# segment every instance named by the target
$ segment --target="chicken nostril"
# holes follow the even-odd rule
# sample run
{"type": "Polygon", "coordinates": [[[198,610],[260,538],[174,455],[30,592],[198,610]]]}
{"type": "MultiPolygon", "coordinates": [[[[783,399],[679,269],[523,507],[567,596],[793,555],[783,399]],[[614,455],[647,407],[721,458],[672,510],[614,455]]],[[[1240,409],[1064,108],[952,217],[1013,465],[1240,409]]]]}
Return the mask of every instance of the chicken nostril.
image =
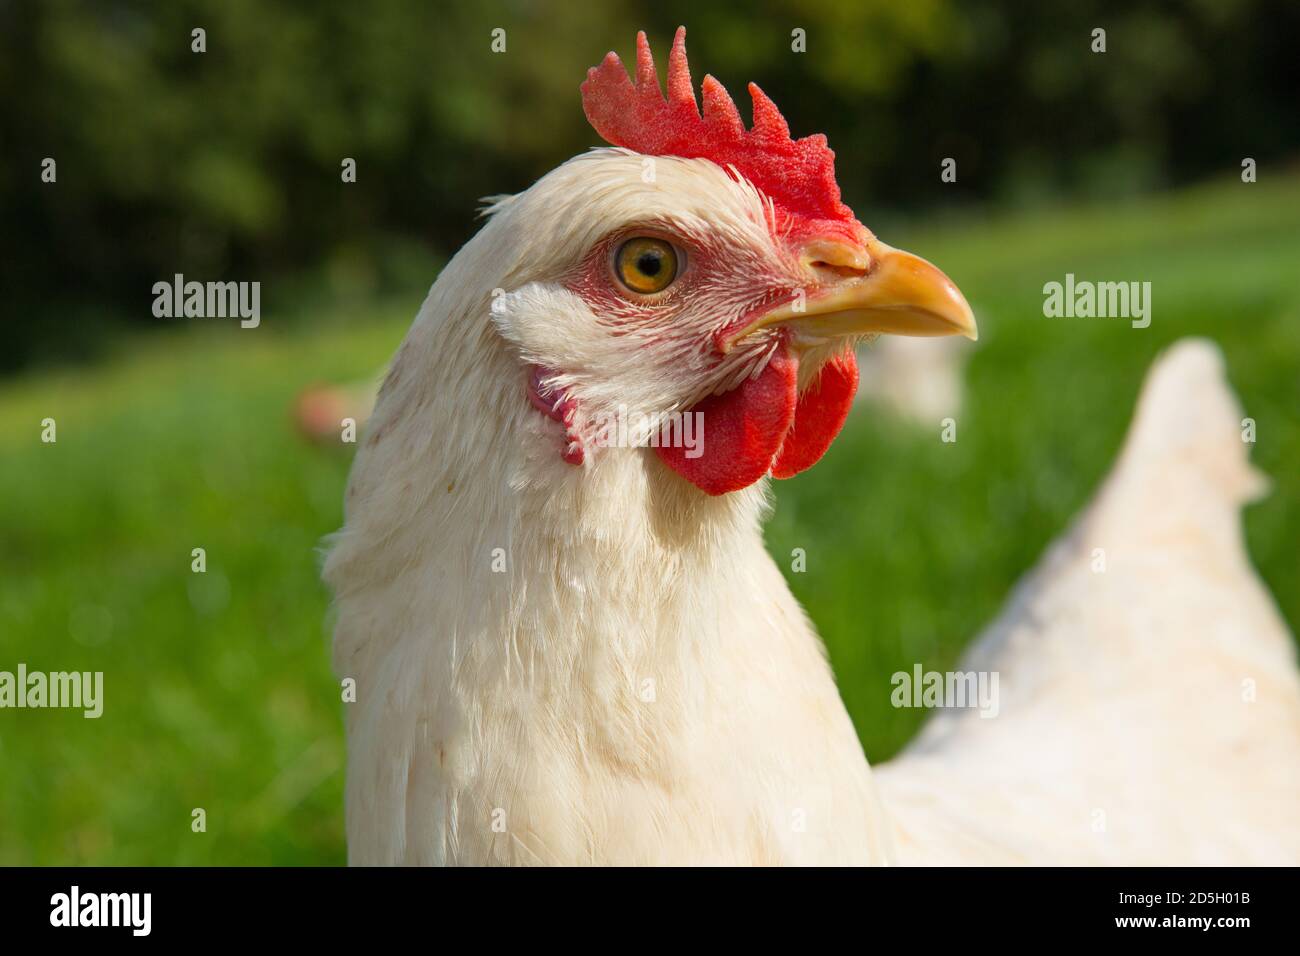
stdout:
{"type": "Polygon", "coordinates": [[[811,267],[820,274],[825,274],[828,278],[832,277],[846,279],[865,276],[869,270],[864,266],[848,265],[828,262],[823,260],[818,260],[810,263],[811,267]]]}
{"type": "Polygon", "coordinates": [[[826,281],[834,281],[865,276],[870,269],[872,258],[864,246],[835,239],[817,239],[804,245],[800,252],[800,257],[805,267],[820,279],[826,281]]]}

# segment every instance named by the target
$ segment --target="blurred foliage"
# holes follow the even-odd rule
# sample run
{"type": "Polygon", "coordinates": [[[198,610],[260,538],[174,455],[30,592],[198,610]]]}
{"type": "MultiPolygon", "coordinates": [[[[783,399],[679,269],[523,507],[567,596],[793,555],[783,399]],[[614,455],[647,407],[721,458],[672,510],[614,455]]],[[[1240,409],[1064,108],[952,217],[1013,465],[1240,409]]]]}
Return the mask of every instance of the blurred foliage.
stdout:
{"type": "Polygon", "coordinates": [[[447,255],[472,233],[477,197],[522,189],[551,167],[597,141],[583,118],[576,87],[611,46],[630,60],[635,29],[646,28],[662,58],[675,24],[687,23],[696,80],[711,71],[736,94],[753,78],[779,102],[797,135],[824,130],[840,155],[839,178],[847,199],[869,225],[893,211],[986,199],[1028,201],[1064,193],[1122,194],[1236,168],[1246,154],[1264,163],[1296,149],[1300,6],[1292,0],[1081,0],[1068,4],[971,0],[758,0],[752,3],[617,5],[492,0],[482,3],[225,0],[41,0],[0,0],[0,204],[7,227],[0,236],[6,347],[0,367],[96,345],[96,330],[124,317],[150,323],[151,284],[179,272],[195,278],[274,279],[311,267],[378,289],[393,280],[391,250],[416,242],[447,255]],[[948,155],[958,160],[958,183],[939,183],[939,162],[948,155]],[[47,156],[58,160],[58,185],[40,183],[40,163],[47,156]],[[1108,52],[1091,54],[1091,30],[1107,29],[1108,52]],[[339,181],[343,157],[357,160],[358,182],[339,181]],[[190,52],[194,27],[206,29],[206,54],[190,52]],[[807,53],[791,52],[791,30],[806,30],[807,53]],[[494,28],[506,30],[505,53],[490,49],[494,28]]]}
{"type": "MultiPolygon", "coordinates": [[[[312,321],[265,323],[254,336],[230,324],[197,324],[127,337],[94,369],[28,370],[0,384],[0,669],[104,670],[104,716],[89,721],[73,710],[0,712],[0,864],[320,864],[343,862],[343,703],[328,660],[328,594],[318,578],[316,544],[340,526],[348,454],[307,444],[296,435],[289,412],[300,389],[314,381],[367,380],[397,346],[422,296],[414,291],[358,309],[304,295],[296,308],[312,321]],[[40,443],[40,420],[57,414],[58,443],[40,443]],[[191,548],[206,547],[207,573],[190,573],[191,548]],[[206,808],[208,832],[192,834],[190,811],[206,808]]],[[[868,405],[859,406],[824,460],[794,480],[773,483],[777,504],[766,533],[771,553],[787,572],[793,547],[805,549],[808,570],[787,577],[826,641],[842,695],[872,761],[886,758],[912,736],[927,712],[890,706],[890,675],[914,665],[947,671],[1022,574],[1087,501],[1117,452],[1145,371],[1161,349],[1184,335],[1208,335],[1222,346],[1232,384],[1259,428],[1252,460],[1275,481],[1272,495],[1245,511],[1248,550],[1293,629],[1300,620],[1295,544],[1300,538],[1300,271],[1300,176],[1244,186],[1232,175],[1226,182],[1166,197],[1005,215],[899,232],[898,242],[938,261],[960,282],[980,317],[981,341],[971,349],[959,442],[939,442],[937,428],[911,427],[868,405]],[[1128,278],[1137,261],[1158,290],[1152,325],[1137,331],[1126,321],[1044,319],[1042,280],[1068,271],[1128,278]]]]}

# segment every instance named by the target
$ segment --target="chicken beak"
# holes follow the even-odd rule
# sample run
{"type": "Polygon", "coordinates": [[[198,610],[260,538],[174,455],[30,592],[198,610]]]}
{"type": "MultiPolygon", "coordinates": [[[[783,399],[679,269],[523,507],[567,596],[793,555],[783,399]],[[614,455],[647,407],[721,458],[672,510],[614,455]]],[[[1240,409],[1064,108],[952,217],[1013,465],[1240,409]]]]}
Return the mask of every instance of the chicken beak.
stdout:
{"type": "Polygon", "coordinates": [[[817,274],[833,277],[791,301],[764,313],[728,337],[722,347],[727,352],[738,340],[758,330],[780,323],[792,329],[801,340],[812,341],[864,334],[885,333],[910,336],[940,336],[960,334],[975,341],[978,334],[973,312],[959,289],[942,271],[921,258],[872,239],[864,244],[819,240],[805,246],[800,256],[817,274]]]}

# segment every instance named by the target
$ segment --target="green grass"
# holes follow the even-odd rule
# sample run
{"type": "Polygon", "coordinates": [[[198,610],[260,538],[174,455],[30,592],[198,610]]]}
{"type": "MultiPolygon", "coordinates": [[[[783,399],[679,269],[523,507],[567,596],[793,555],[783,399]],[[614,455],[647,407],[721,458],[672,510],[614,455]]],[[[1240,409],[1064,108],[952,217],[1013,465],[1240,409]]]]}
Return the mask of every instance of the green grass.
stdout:
{"type": "MultiPolygon", "coordinates": [[[[266,317],[256,333],[217,323],[125,342],[99,366],[29,374],[0,385],[0,670],[104,670],[107,707],[98,721],[67,711],[0,711],[0,863],[187,864],[342,863],[342,708],[328,664],[327,594],[318,581],[317,545],[339,522],[348,456],[309,447],[292,432],[288,409],[297,390],[313,380],[350,381],[372,374],[395,348],[422,295],[369,307],[363,321],[344,316],[266,317]],[[40,421],[57,419],[58,443],[40,443],[40,421]],[[207,549],[207,574],[189,572],[194,547],[207,549]],[[191,809],[206,809],[207,833],[191,833],[191,809]]],[[[914,732],[924,714],[888,706],[889,675],[914,663],[948,668],[1021,574],[1089,496],[1119,446],[1144,371],[1161,348],[1184,335],[1207,335],[1223,345],[1234,384],[1259,428],[1254,460],[1276,480],[1274,494],[1246,513],[1250,551],[1293,627],[1300,617],[1295,558],[1300,523],[1300,178],[1266,185],[1225,184],[1146,201],[944,224],[885,238],[938,262],[965,290],[981,319],[955,444],[868,408],[856,417],[817,469],[777,487],[779,504],[767,536],[779,563],[788,568],[791,548],[807,550],[807,572],[788,576],[830,647],[840,686],[872,760],[890,755],[914,732]],[[1080,278],[1153,282],[1152,327],[1135,331],[1124,320],[1043,318],[1041,287],[1070,271],[1080,278]]]]}

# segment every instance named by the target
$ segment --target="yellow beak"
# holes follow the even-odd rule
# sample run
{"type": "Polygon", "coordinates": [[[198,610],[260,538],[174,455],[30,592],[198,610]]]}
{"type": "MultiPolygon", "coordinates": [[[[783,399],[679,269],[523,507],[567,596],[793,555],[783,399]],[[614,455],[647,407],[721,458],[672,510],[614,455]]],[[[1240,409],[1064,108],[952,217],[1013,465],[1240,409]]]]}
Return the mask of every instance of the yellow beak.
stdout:
{"type": "Polygon", "coordinates": [[[818,274],[832,277],[795,296],[794,300],[763,314],[727,338],[722,350],[728,351],[738,340],[762,328],[781,323],[793,329],[801,338],[815,340],[867,333],[884,333],[912,336],[940,336],[960,334],[974,341],[978,336],[974,315],[961,292],[943,272],[919,257],[872,239],[862,245],[823,240],[808,244],[801,257],[818,274]]]}

